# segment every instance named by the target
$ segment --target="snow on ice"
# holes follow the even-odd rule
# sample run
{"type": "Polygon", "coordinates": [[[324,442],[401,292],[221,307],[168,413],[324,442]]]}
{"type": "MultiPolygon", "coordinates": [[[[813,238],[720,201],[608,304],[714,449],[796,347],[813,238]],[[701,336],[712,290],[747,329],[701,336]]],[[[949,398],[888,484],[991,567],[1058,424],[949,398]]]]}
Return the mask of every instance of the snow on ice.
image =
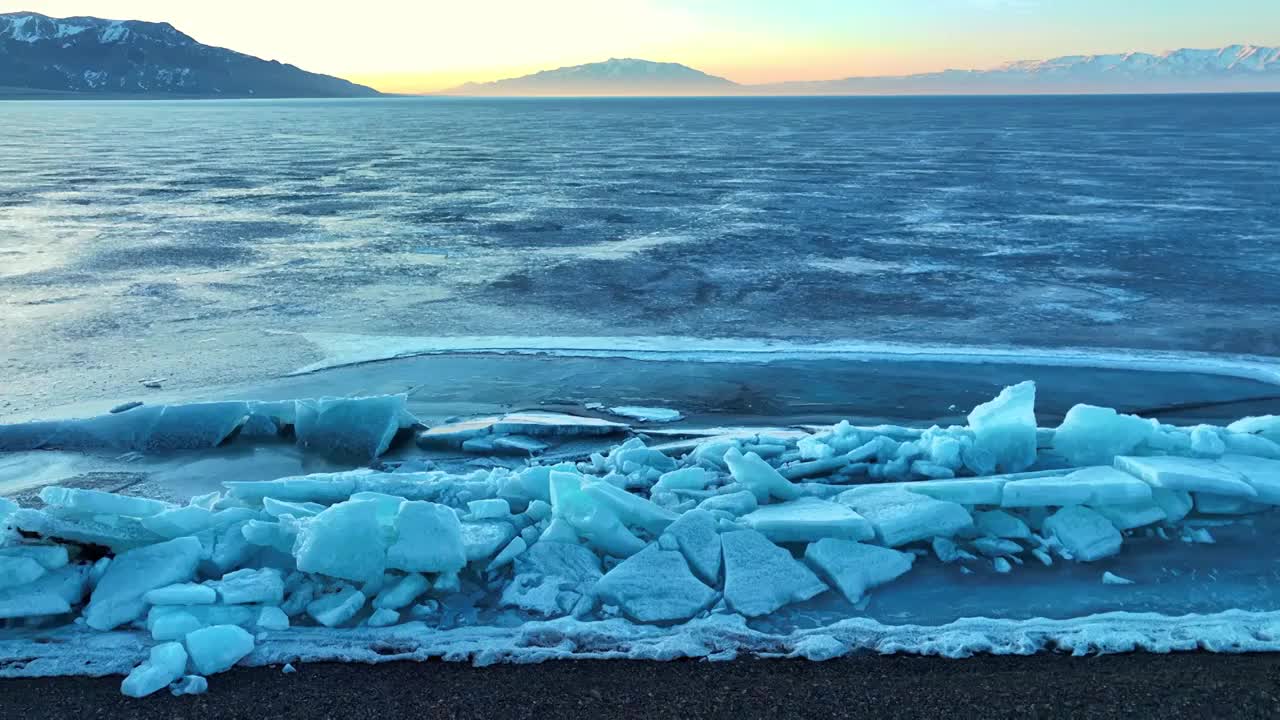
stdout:
{"type": "MultiPolygon", "coordinates": [[[[484,662],[573,656],[696,657],[741,650],[826,659],[859,647],[957,654],[1026,636],[1032,624],[1063,647],[1118,647],[1104,631],[1149,647],[1179,646],[1148,616],[1078,618],[1074,627],[1047,620],[950,620],[957,637],[923,626],[882,626],[863,614],[881,593],[911,594],[919,585],[972,576],[994,583],[1014,581],[1032,559],[1041,583],[1070,582],[1072,563],[1091,563],[1108,586],[1142,574],[1116,563],[1130,543],[1152,538],[1208,553],[1219,529],[1252,522],[1280,503],[1280,449],[1274,417],[1250,418],[1226,427],[1176,427],[1091,406],[1075,406],[1057,429],[1036,427],[1034,383],[1021,383],[974,409],[966,426],[915,428],[887,426],[693,433],[659,445],[634,434],[606,448],[604,438],[632,433],[623,423],[533,411],[425,427],[407,411],[404,396],[134,407],[104,417],[0,427],[0,448],[159,452],[292,436],[305,452],[369,465],[358,469],[261,480],[226,480],[223,490],[182,503],[54,485],[40,491],[41,509],[0,502],[0,624],[78,637],[74,646],[124,675],[125,694],[204,692],[205,678],[240,662],[263,663],[310,657],[381,658],[369,648],[387,638],[443,656],[484,662]],[[498,456],[515,449],[528,457],[448,470],[414,459],[379,462],[402,432],[420,448],[498,456]],[[821,628],[779,630],[791,606],[824,615],[821,628]],[[585,439],[590,448],[543,464],[536,455],[585,439]]],[[[53,643],[32,645],[0,636],[0,653],[46,653],[16,672],[78,672],[53,643]]],[[[1274,629],[1280,617],[1227,614],[1190,622],[1207,647],[1231,635],[1231,622],[1274,629]]],[[[612,408],[613,412],[649,423],[664,419],[651,408],[612,408]]],[[[1258,647],[1257,634],[1231,647],[1258,647]]]]}

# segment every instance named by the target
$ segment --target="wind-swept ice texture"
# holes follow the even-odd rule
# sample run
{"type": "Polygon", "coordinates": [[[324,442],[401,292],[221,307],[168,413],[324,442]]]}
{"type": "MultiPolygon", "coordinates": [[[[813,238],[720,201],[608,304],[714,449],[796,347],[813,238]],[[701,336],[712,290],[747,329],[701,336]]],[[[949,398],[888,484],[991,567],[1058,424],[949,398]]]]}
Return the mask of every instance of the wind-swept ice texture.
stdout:
{"type": "MultiPolygon", "coordinates": [[[[84,633],[136,629],[124,692],[144,695],[172,682],[177,692],[197,692],[200,674],[218,673],[245,659],[266,663],[268,642],[370,642],[433,642],[465,628],[491,636],[525,627],[521,648],[539,648],[544,659],[596,647],[600,653],[648,653],[646,642],[670,641],[655,657],[706,656],[711,643],[722,652],[771,647],[744,623],[785,624],[819,606],[830,628],[788,641],[795,656],[825,658],[850,650],[846,640],[874,595],[919,593],[918,573],[933,585],[966,575],[1017,576],[1025,564],[1043,565],[1037,583],[1079,583],[1080,572],[1066,563],[1095,563],[1096,585],[1145,581],[1141,574],[1113,564],[1131,541],[1184,543],[1204,563],[1218,536],[1241,531],[1280,504],[1280,453],[1270,418],[1249,419],[1228,427],[1177,427],[1078,405],[1056,430],[1035,427],[1033,385],[1023,382],[974,409],[965,428],[855,427],[844,421],[828,429],[740,431],[649,446],[638,436],[576,462],[541,465],[534,459],[461,474],[393,465],[262,481],[225,481],[226,492],[196,497],[185,505],[84,489],[48,487],[40,492],[45,509],[0,507],[0,619],[57,628],[81,615],[84,633]],[[606,643],[627,638],[640,638],[625,651],[606,643]],[[561,649],[569,636],[581,638],[579,650],[561,649]],[[137,654],[149,643],[157,648],[150,659],[137,654]]],[[[406,421],[400,399],[271,406],[274,419],[295,411],[300,433],[329,448],[378,450],[406,421]]],[[[626,425],[545,413],[518,414],[444,426],[418,442],[453,446],[480,438],[621,434],[626,425]]],[[[527,658],[514,650],[490,656],[483,641],[450,657],[527,658]]],[[[868,638],[897,632],[867,625],[868,638]]]]}

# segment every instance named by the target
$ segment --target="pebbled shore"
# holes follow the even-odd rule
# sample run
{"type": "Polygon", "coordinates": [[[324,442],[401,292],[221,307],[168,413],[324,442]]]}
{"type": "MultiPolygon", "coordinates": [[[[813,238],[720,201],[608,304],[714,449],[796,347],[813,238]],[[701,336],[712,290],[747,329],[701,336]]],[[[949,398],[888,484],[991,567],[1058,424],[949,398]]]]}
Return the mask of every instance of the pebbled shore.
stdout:
{"type": "Polygon", "coordinates": [[[912,657],[855,656],[822,663],[786,660],[747,660],[731,662],[557,662],[477,668],[457,663],[394,663],[379,665],[311,664],[287,676],[277,668],[238,668],[219,676],[207,695],[175,698],[165,692],[139,701],[119,695],[119,677],[0,680],[0,717],[156,718],[348,719],[398,717],[433,718],[747,718],[751,717],[968,718],[1274,717],[1280,714],[1280,654],[1225,655],[1187,653],[1166,655],[1132,654],[1082,658],[1048,654],[1025,657],[980,656],[964,660],[912,657]]]}

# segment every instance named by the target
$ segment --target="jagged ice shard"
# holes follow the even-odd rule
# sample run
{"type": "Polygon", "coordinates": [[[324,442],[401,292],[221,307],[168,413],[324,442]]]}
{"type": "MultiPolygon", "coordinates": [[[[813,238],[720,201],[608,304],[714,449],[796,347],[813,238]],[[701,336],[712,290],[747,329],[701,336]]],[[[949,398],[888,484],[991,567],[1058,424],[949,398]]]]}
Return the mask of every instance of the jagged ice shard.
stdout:
{"type": "Polygon", "coordinates": [[[83,672],[67,646],[89,657],[95,672],[120,672],[126,694],[203,691],[203,677],[234,666],[306,659],[375,660],[390,641],[409,658],[440,656],[482,663],[572,657],[677,658],[743,652],[829,657],[864,648],[963,654],[981,649],[1024,653],[1048,643],[1077,650],[1201,647],[1279,650],[1280,598],[1254,548],[1270,546],[1280,529],[1280,450],[1272,417],[1250,418],[1228,426],[1177,427],[1085,404],[1072,408],[1058,428],[1036,427],[1034,383],[1021,383],[973,409],[967,426],[920,429],[879,426],[692,433],[676,442],[654,443],[616,422],[545,413],[518,413],[423,428],[398,395],[351,401],[211,403],[101,419],[0,427],[0,442],[21,447],[151,448],[256,441],[226,434],[261,416],[275,429],[295,427],[299,451],[327,458],[360,456],[370,467],[263,479],[227,479],[222,490],[180,502],[61,486],[42,488],[39,508],[0,503],[0,621],[75,643],[0,637],[0,655],[33,658],[21,665],[0,665],[0,675],[83,672]],[[505,439],[537,436],[549,448],[600,447],[441,469],[411,455],[384,462],[391,438],[411,428],[419,433],[411,451],[485,456],[505,439]],[[1125,608],[1152,582],[1161,582],[1161,599],[1145,613],[1101,611],[1125,608]],[[1051,598],[1060,615],[1044,619],[1035,611],[1051,598]],[[186,418],[191,427],[161,424],[165,418],[186,418]]]}

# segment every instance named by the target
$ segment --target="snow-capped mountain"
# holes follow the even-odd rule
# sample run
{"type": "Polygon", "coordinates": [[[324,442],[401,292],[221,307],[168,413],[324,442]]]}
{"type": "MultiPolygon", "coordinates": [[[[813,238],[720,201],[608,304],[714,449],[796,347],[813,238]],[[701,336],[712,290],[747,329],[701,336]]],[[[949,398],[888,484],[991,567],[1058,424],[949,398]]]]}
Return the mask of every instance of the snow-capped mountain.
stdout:
{"type": "Polygon", "coordinates": [[[475,95],[664,95],[727,94],[741,87],[725,78],[710,75],[681,64],[628,58],[622,59],[614,58],[606,61],[548,70],[524,76],[483,83],[469,83],[450,90],[445,94],[475,95]]]}
{"type": "Polygon", "coordinates": [[[378,95],[373,89],[330,76],[306,72],[297,67],[199,43],[167,23],[110,20],[91,17],[53,18],[30,12],[0,14],[0,93],[38,92],[113,95],[300,97],[337,97],[378,95]]]}
{"type": "Polygon", "coordinates": [[[746,86],[678,64],[621,59],[549,70],[521,77],[483,83],[469,83],[444,92],[455,95],[698,95],[845,94],[954,94],[1089,92],[1103,93],[1280,91],[1280,47],[1233,45],[1217,49],[1181,49],[1158,54],[1135,52],[1118,54],[1066,56],[1045,60],[1011,62],[988,70],[950,70],[912,75],[857,77],[825,81],[798,81],[746,86]]]}
{"type": "Polygon", "coordinates": [[[771,85],[753,86],[753,90],[774,93],[938,93],[1153,92],[1280,91],[1280,48],[1249,45],[1233,45],[1215,49],[1180,49],[1158,54],[1135,52],[1117,54],[1064,56],[1045,60],[1011,62],[988,70],[955,70],[904,76],[878,77],[856,77],[830,81],[780,83],[771,85]]]}

